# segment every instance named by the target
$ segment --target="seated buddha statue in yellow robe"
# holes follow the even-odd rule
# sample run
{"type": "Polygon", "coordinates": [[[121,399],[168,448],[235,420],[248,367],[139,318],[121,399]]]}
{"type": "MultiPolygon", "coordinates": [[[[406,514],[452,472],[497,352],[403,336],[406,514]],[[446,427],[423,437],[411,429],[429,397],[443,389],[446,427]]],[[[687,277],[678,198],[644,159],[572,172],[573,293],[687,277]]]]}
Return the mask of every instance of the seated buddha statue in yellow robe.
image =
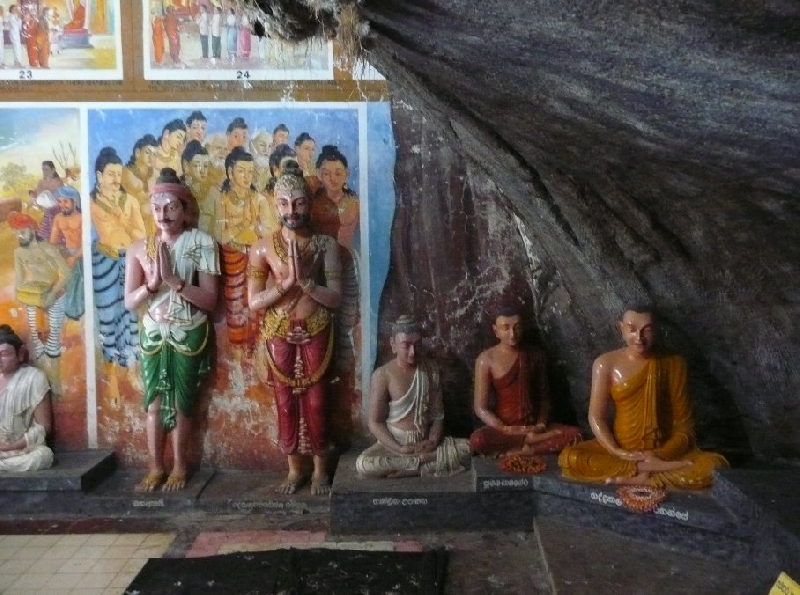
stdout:
{"type": "Polygon", "coordinates": [[[653,313],[644,308],[639,308],[645,311],[627,310],[618,324],[626,347],[600,355],[593,363],[588,422],[596,439],[579,443],[563,450],[558,461],[564,477],[581,481],[691,489],[705,488],[712,484],[712,470],[729,466],[726,459],[718,454],[699,450],[695,444],[691,405],[686,386],[686,362],[681,356],[662,352],[654,348],[656,325],[653,313]],[[614,411],[613,427],[609,425],[609,407],[613,404],[614,411]]]}

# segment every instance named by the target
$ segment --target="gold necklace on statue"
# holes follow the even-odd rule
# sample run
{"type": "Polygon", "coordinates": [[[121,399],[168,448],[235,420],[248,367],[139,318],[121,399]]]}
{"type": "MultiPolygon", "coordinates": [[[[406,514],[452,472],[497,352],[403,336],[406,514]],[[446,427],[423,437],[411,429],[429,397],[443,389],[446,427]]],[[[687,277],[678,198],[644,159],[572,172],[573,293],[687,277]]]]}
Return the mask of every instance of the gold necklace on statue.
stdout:
{"type": "MultiPolygon", "coordinates": [[[[283,264],[288,264],[288,249],[289,243],[283,236],[280,229],[273,234],[273,246],[276,254],[283,264]]],[[[312,243],[312,239],[310,237],[303,247],[298,245],[298,256],[301,261],[304,258],[311,247],[312,243]]]]}

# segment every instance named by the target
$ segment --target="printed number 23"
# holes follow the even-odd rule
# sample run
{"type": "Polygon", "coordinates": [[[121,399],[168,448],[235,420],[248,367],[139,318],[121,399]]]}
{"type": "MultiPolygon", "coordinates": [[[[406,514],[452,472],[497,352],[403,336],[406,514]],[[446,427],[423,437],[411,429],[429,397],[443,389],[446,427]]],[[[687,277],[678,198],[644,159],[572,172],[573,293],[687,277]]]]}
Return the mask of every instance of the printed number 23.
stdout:
{"type": "Polygon", "coordinates": [[[20,70],[19,73],[19,79],[22,80],[30,80],[34,77],[31,70],[20,70]]]}

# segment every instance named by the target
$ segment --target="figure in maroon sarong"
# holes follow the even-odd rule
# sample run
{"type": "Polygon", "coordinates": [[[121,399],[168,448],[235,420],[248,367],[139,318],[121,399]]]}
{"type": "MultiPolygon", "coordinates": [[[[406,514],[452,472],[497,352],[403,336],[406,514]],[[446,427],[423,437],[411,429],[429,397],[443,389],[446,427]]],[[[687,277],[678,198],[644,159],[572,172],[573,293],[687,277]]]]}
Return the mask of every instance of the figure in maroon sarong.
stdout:
{"type": "Polygon", "coordinates": [[[327,494],[331,489],[326,467],[327,444],[324,377],[333,356],[332,309],[338,308],[341,298],[341,270],[338,245],[332,237],[312,233],[309,227],[311,203],[310,194],[298,164],[292,160],[284,169],[275,185],[274,196],[282,227],[272,234],[259,240],[251,247],[247,272],[248,280],[248,304],[253,311],[266,309],[262,331],[265,348],[263,352],[275,392],[279,431],[279,446],[288,459],[289,473],[276,491],[291,495],[307,480],[303,473],[303,457],[312,456],[314,468],[311,483],[311,494],[327,494]]]}

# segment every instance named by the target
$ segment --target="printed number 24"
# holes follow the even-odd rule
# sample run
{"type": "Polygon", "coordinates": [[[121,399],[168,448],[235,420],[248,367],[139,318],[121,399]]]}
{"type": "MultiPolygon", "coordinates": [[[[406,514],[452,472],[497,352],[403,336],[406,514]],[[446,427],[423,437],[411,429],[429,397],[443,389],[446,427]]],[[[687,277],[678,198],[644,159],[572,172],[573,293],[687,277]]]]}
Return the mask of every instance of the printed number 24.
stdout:
{"type": "Polygon", "coordinates": [[[236,76],[237,80],[246,79],[252,78],[249,72],[250,71],[246,71],[238,70],[236,76]]]}

